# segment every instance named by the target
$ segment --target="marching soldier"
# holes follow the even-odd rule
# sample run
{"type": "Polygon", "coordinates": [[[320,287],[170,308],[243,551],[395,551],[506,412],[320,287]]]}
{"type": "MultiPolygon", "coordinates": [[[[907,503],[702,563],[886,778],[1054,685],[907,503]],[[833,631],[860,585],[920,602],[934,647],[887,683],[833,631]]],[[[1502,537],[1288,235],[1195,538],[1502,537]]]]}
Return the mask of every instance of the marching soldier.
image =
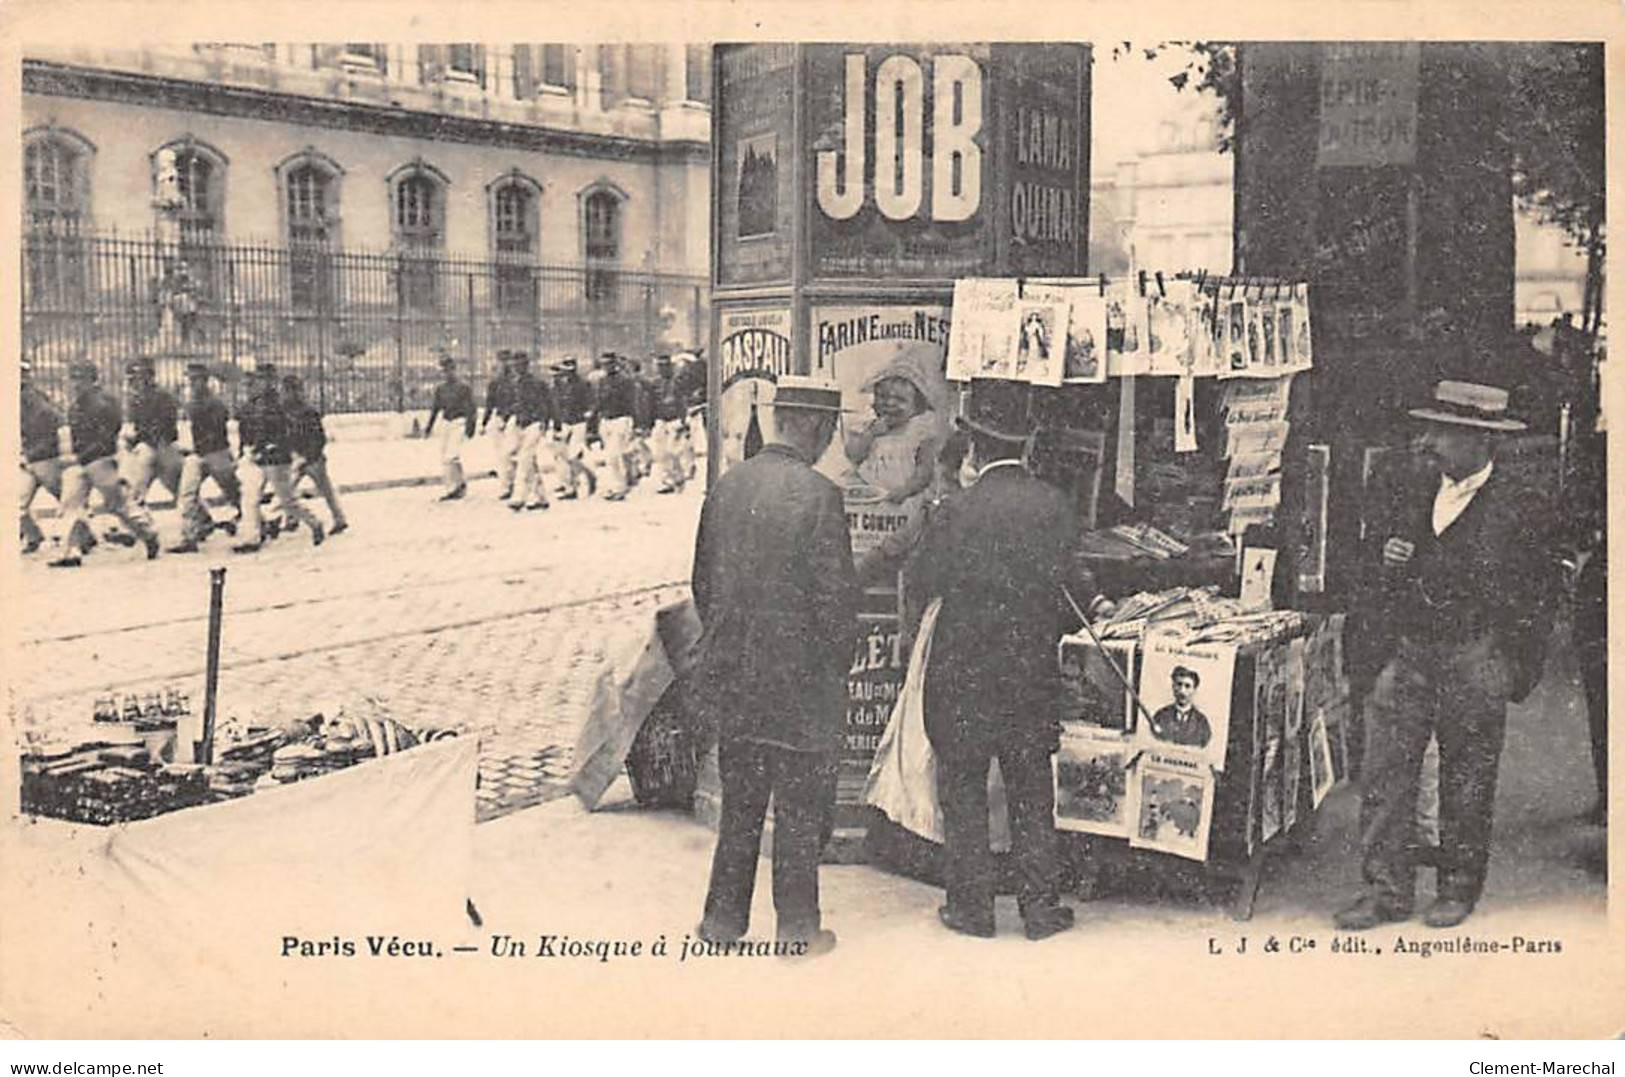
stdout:
{"type": "Polygon", "coordinates": [[[187,412],[191,435],[191,452],[186,455],[181,475],[178,499],[184,528],[182,541],[171,550],[178,553],[196,552],[200,543],[216,528],[236,534],[235,519],[218,525],[202,502],[201,489],[205,478],[212,479],[231,505],[240,512],[241,494],[228,434],[229,414],[227,406],[211,389],[209,369],[203,362],[188,363],[189,397],[187,412]]]}
{"type": "Polygon", "coordinates": [[[439,500],[448,501],[462,498],[466,493],[466,482],[462,465],[463,445],[474,435],[476,407],[472,388],[457,377],[456,360],[448,354],[441,357],[440,364],[444,377],[442,383],[436,387],[426,429],[426,435],[432,435],[437,417],[444,417],[441,442],[441,459],[444,470],[446,489],[439,500]]]}
{"type": "Polygon", "coordinates": [[[489,429],[499,484],[498,500],[507,501],[512,494],[518,445],[518,429],[511,423],[513,382],[512,362],[514,353],[505,349],[496,354],[501,369],[488,386],[486,404],[480,427],[482,434],[489,429]],[[494,416],[497,425],[490,426],[494,416]]]}
{"type": "Polygon", "coordinates": [[[326,539],[323,527],[295,496],[292,489],[290,471],[292,457],[287,414],[278,395],[274,366],[261,360],[255,367],[250,388],[251,395],[239,418],[241,453],[238,468],[241,496],[242,531],[232,551],[242,553],[259,550],[264,538],[260,502],[261,495],[269,485],[277,512],[284,519],[304,522],[309,526],[313,545],[319,545],[326,539]]]}
{"type": "Polygon", "coordinates": [[[35,552],[45,537],[31,514],[31,505],[38,490],[43,487],[61,504],[63,497],[63,476],[71,458],[61,451],[61,429],[64,424],[63,416],[49,398],[32,381],[30,360],[24,359],[21,364],[21,385],[20,389],[22,485],[20,496],[20,521],[22,549],[25,554],[35,552]]]}
{"type": "Polygon", "coordinates": [[[118,472],[117,451],[123,416],[119,402],[99,386],[96,364],[82,361],[74,364],[70,373],[74,397],[68,416],[75,462],[63,476],[63,506],[68,525],[66,548],[63,555],[49,563],[53,567],[79,567],[84,553],[95,543],[89,524],[89,500],[92,489],[101,495],[105,506],[144,544],[149,561],[157,556],[160,544],[149,515],[143,505],[128,501],[118,472]]]}
{"type": "Polygon", "coordinates": [[[596,477],[584,462],[588,437],[588,420],[593,408],[592,393],[587,383],[579,377],[577,359],[568,357],[554,367],[554,395],[555,412],[554,429],[561,443],[561,499],[573,499],[577,496],[578,480],[586,478],[589,496],[596,487],[596,477]]]}
{"type": "Polygon", "coordinates": [[[126,367],[130,393],[129,420],[126,425],[124,441],[129,450],[127,481],[131,501],[145,509],[151,484],[156,478],[178,498],[185,456],[177,446],[179,407],[174,396],[156,384],[152,359],[143,357],[129,361],[126,367]]]}
{"type": "Polygon", "coordinates": [[[512,355],[512,375],[509,398],[512,410],[512,422],[518,441],[517,481],[514,486],[509,506],[514,512],[529,509],[546,509],[550,507],[546,494],[547,453],[551,451],[551,444],[544,445],[543,433],[552,427],[556,418],[551,394],[546,384],[529,373],[529,354],[515,351],[512,355]]]}
{"type": "Polygon", "coordinates": [[[292,455],[294,469],[300,474],[310,477],[327,505],[333,521],[326,534],[334,537],[348,529],[347,519],[338,499],[336,489],[328,473],[325,452],[327,440],[320,411],[304,397],[302,382],[297,376],[290,374],[282,378],[282,401],[287,417],[289,445],[292,455]]]}
{"type": "Polygon", "coordinates": [[[624,500],[630,488],[627,458],[633,426],[634,384],[621,369],[618,354],[605,352],[604,372],[598,388],[595,410],[606,462],[604,499],[612,501],[624,500]]]}
{"type": "Polygon", "coordinates": [[[657,493],[668,494],[680,491],[688,480],[687,466],[682,457],[682,446],[686,439],[686,400],[669,353],[657,356],[655,373],[649,384],[653,428],[651,440],[654,457],[653,470],[659,483],[657,493]]]}

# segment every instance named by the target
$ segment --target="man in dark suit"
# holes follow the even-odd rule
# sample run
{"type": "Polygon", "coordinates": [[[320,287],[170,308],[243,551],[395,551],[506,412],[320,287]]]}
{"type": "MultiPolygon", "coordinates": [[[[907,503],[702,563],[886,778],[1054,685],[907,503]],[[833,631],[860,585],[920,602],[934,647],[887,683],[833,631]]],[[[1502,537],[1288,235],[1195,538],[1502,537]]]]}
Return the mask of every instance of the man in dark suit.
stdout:
{"type": "Polygon", "coordinates": [[[1176,666],[1171,674],[1173,702],[1157,711],[1150,719],[1151,733],[1159,740],[1180,746],[1205,747],[1211,739],[1211,722],[1194,704],[1194,694],[1201,680],[1196,671],[1184,666],[1176,666]]]}
{"type": "Polygon", "coordinates": [[[844,710],[844,688],[856,638],[857,586],[842,496],[835,484],[812,468],[832,441],[840,409],[840,388],[811,378],[785,377],[778,382],[773,407],[778,439],[718,478],[703,505],[691,584],[703,630],[690,676],[691,694],[717,726],[722,794],[721,820],[700,936],[710,942],[738,941],[748,929],[761,832],[770,795],[774,804],[773,889],[778,939],[821,953],[834,945],[834,935],[821,927],[817,870],[821,851],[831,832],[835,794],[835,761],[844,710]]]}
{"type": "Polygon", "coordinates": [[[1074,912],[1059,902],[1058,855],[1054,829],[1051,757],[1059,745],[1061,702],[1057,649],[1062,634],[1079,626],[1062,588],[1084,605],[1096,596],[1093,582],[1075,555],[1082,527],[1065,493],[1029,475],[1022,461],[1024,443],[1032,431],[1025,385],[987,381],[973,384],[967,417],[976,482],[941,510],[924,535],[909,586],[923,598],[942,597],[925,683],[925,728],[937,756],[937,781],[944,822],[946,902],[938,914],[949,929],[986,938],[994,933],[994,869],[989,846],[988,779],[991,759],[998,758],[1008,801],[1014,858],[1021,876],[1018,903],[1029,939],[1040,939],[1071,927],[1074,912]]]}
{"type": "Polygon", "coordinates": [[[1366,708],[1367,736],[1361,817],[1364,893],[1335,917],[1340,929],[1359,930],[1409,918],[1414,902],[1416,863],[1415,827],[1419,774],[1430,737],[1438,740],[1440,759],[1440,837],[1437,897],[1422,917],[1430,927],[1454,927],[1472,913],[1485,884],[1495,788],[1509,702],[1522,701],[1539,681],[1557,579],[1540,494],[1496,468],[1493,438],[1525,427],[1506,413],[1506,390],[1449,380],[1438,384],[1432,405],[1410,412],[1423,422],[1418,465],[1400,479],[1385,516],[1368,529],[1368,573],[1391,631],[1366,708]]]}

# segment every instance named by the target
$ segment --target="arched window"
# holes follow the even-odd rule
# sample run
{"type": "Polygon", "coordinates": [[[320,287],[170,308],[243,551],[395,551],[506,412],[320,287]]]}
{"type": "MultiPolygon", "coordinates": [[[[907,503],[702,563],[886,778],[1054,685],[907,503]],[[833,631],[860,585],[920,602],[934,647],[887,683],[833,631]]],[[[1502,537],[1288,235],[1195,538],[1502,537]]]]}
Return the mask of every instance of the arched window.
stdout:
{"type": "Polygon", "coordinates": [[[392,232],[398,260],[400,294],[403,304],[413,309],[434,309],[438,303],[438,255],[444,246],[445,192],[450,183],[443,174],[420,159],[393,172],[389,177],[392,232]]]}
{"type": "Polygon", "coordinates": [[[502,310],[512,312],[531,312],[536,307],[536,288],[533,265],[538,247],[540,184],[515,169],[488,187],[490,205],[491,245],[496,265],[495,277],[497,306],[502,310]]]}
{"type": "Polygon", "coordinates": [[[291,301],[298,309],[313,309],[332,305],[335,295],[334,251],[340,244],[340,180],[344,172],[335,160],[308,148],[282,162],[276,169],[282,197],[282,216],[285,238],[289,252],[289,287],[291,301]]]}
{"type": "Polygon", "coordinates": [[[95,148],[78,134],[49,126],[25,132],[24,186],[26,302],[32,307],[66,305],[82,297],[84,288],[84,247],[79,233],[89,224],[89,163],[95,148]]]}
{"type": "Polygon", "coordinates": [[[613,302],[616,277],[615,267],[620,260],[621,209],[625,194],[607,183],[600,183],[584,193],[582,200],[582,225],[583,247],[586,264],[586,295],[589,301],[606,303],[613,302]]]}
{"type": "Polygon", "coordinates": [[[218,294],[218,246],[223,236],[227,158],[213,147],[186,135],[159,148],[152,156],[154,192],[166,204],[159,212],[174,220],[178,230],[180,253],[198,298],[207,299],[218,294]]]}
{"type": "Polygon", "coordinates": [[[619,261],[620,215],[620,198],[613,192],[606,190],[597,190],[587,196],[584,206],[584,221],[585,253],[588,261],[619,261]]]}

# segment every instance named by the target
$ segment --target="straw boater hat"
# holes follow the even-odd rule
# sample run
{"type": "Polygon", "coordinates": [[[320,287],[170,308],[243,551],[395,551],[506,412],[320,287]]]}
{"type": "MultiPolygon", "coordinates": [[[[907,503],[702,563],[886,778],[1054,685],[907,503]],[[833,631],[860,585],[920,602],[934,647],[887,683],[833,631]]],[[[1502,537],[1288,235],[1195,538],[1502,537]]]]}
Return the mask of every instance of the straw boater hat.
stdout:
{"type": "Polygon", "coordinates": [[[1438,382],[1430,405],[1409,410],[1413,418],[1436,422],[1502,432],[1519,432],[1527,429],[1526,423],[1508,416],[1509,392],[1503,388],[1467,382],[1447,380],[1438,382]]]}
{"type": "Polygon", "coordinates": [[[798,375],[786,375],[777,379],[775,396],[766,404],[776,408],[790,408],[838,413],[842,407],[840,386],[832,380],[798,375]]]}

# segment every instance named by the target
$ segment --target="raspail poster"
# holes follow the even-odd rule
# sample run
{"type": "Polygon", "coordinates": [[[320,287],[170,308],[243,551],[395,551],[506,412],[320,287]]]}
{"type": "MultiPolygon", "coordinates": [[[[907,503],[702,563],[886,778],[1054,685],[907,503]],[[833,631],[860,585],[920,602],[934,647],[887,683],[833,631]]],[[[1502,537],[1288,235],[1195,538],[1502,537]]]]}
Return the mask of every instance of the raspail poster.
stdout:
{"type": "Polygon", "coordinates": [[[1148,751],[1136,762],[1131,787],[1133,823],[1130,839],[1131,847],[1156,850],[1198,861],[1206,860],[1211,827],[1215,777],[1205,760],[1191,753],[1171,751],[1148,751]]]}
{"type": "Polygon", "coordinates": [[[840,305],[814,308],[811,321],[814,375],[832,379],[841,386],[843,411],[840,432],[816,467],[844,489],[855,554],[873,548],[889,533],[901,527],[921,502],[920,476],[930,479],[939,448],[951,431],[955,396],[943,373],[949,337],[949,312],[940,305],[840,305]]]}
{"type": "Polygon", "coordinates": [[[1215,769],[1224,770],[1228,736],[1236,651],[1234,644],[1188,643],[1180,630],[1147,632],[1139,688],[1141,700],[1151,717],[1136,729],[1141,746],[1153,750],[1179,748],[1197,757],[1215,769]]]}
{"type": "Polygon", "coordinates": [[[1129,808],[1129,767],[1134,751],[1132,740],[1125,735],[1087,726],[1063,726],[1059,749],[1054,760],[1055,790],[1055,824],[1058,829],[1118,838],[1129,838],[1132,819],[1129,808]]]}
{"type": "Polygon", "coordinates": [[[1107,641],[1103,650],[1088,635],[1063,637],[1059,645],[1059,660],[1062,677],[1062,721],[1122,733],[1131,732],[1137,724],[1133,699],[1128,688],[1135,683],[1135,642],[1131,640],[1107,641]]]}
{"type": "Polygon", "coordinates": [[[718,429],[719,474],[746,458],[748,452],[773,439],[771,404],[779,377],[792,373],[791,314],[787,308],[753,307],[729,307],[718,312],[720,381],[718,429]]]}

